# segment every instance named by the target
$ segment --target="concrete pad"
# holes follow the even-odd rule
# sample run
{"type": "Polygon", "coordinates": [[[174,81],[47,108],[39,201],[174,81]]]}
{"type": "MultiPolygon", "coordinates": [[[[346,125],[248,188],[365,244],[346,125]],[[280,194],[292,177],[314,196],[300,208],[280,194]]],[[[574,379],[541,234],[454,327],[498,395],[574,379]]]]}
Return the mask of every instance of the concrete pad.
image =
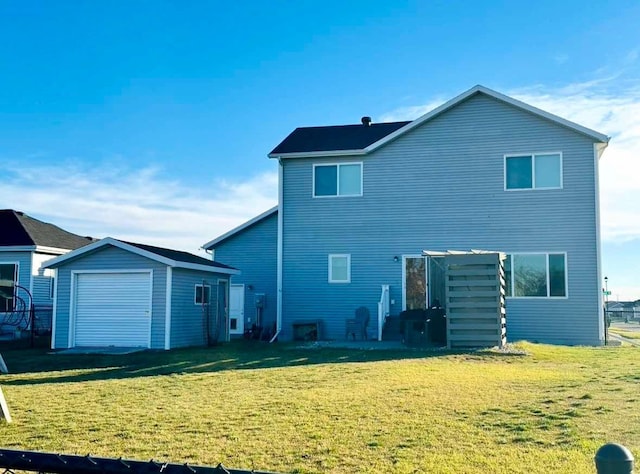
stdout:
{"type": "Polygon", "coordinates": [[[110,346],[108,347],[78,347],[54,351],[50,354],[57,354],[72,355],[76,354],[81,355],[93,354],[102,355],[126,355],[147,350],[146,348],[134,347],[118,347],[110,346]]]}

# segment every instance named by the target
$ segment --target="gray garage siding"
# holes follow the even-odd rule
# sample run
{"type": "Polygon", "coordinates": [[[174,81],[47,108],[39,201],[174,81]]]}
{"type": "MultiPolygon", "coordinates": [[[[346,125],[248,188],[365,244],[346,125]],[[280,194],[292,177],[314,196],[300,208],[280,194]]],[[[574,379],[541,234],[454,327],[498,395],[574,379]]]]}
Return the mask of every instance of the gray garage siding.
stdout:
{"type": "Polygon", "coordinates": [[[291,321],[323,319],[325,337],[344,338],[344,322],[360,304],[371,309],[373,328],[381,284],[391,284],[392,315],[402,310],[402,262],[394,262],[393,257],[405,254],[420,254],[423,249],[436,250],[476,248],[509,252],[567,252],[568,299],[508,299],[507,338],[574,344],[596,344],[600,343],[598,293],[594,159],[592,139],[484,95],[477,95],[365,157],[284,160],[283,233],[283,338],[291,338],[291,321]],[[563,152],[563,190],[504,191],[504,154],[551,152],[563,152]],[[312,199],[312,164],[363,161],[363,197],[312,199]],[[351,284],[328,284],[327,255],[331,253],[351,253],[351,284]]]}
{"type": "Polygon", "coordinates": [[[149,269],[153,270],[151,341],[151,348],[158,349],[164,349],[165,336],[166,270],[165,265],[115,247],[107,246],[78,258],[62,264],[57,268],[57,288],[55,336],[53,343],[54,348],[68,348],[71,284],[71,270],[96,270],[105,271],[149,269]]]}
{"type": "Polygon", "coordinates": [[[228,276],[178,268],[172,268],[172,286],[173,290],[172,297],[171,324],[171,348],[200,345],[204,345],[208,343],[206,335],[206,323],[201,305],[195,305],[195,285],[205,284],[211,286],[210,315],[217,311],[217,285],[219,279],[228,281],[228,276]]]}

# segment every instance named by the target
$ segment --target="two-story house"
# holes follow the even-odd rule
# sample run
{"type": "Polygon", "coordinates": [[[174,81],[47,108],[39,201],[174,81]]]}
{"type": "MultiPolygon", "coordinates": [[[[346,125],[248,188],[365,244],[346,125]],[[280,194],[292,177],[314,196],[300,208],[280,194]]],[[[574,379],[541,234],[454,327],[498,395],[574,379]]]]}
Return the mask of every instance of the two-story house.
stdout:
{"type": "Polygon", "coordinates": [[[245,315],[254,315],[255,296],[246,289],[251,288],[265,295],[264,324],[273,324],[283,340],[294,338],[294,323],[320,321],[321,338],[338,339],[345,337],[345,323],[361,305],[371,309],[371,336],[377,336],[382,319],[376,317],[382,289],[388,288],[388,312],[395,316],[405,309],[430,307],[442,293],[444,283],[437,278],[437,261],[422,252],[479,249],[506,253],[505,267],[507,338],[571,344],[602,344],[604,337],[600,260],[598,161],[608,142],[607,136],[478,85],[412,122],[373,123],[366,117],[357,125],[297,128],[268,155],[279,163],[279,207],[204,245],[217,258],[241,269],[243,274],[233,282],[243,293],[237,299],[245,315]]]}
{"type": "Polygon", "coordinates": [[[28,311],[32,302],[36,312],[36,317],[47,320],[41,323],[49,328],[54,297],[54,283],[52,271],[41,268],[42,264],[46,261],[91,243],[93,239],[68,232],[52,224],[40,221],[19,211],[5,209],[0,211],[0,331],[10,332],[17,328],[25,328],[28,324],[28,311]]]}

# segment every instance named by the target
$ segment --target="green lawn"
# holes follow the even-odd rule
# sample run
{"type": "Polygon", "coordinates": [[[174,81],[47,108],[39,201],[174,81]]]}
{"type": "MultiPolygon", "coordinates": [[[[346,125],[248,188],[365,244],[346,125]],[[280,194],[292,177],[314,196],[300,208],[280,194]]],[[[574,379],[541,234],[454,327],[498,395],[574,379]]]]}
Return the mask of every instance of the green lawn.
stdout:
{"type": "Polygon", "coordinates": [[[640,458],[640,349],[632,347],[574,348],[521,344],[515,348],[527,354],[366,351],[327,349],[298,349],[282,345],[247,345],[238,342],[215,348],[143,353],[126,356],[91,356],[49,355],[41,350],[1,350],[11,373],[0,378],[14,421],[0,424],[2,447],[103,456],[172,461],[286,472],[513,473],[595,473],[593,457],[598,447],[607,441],[621,442],[640,458]]]}

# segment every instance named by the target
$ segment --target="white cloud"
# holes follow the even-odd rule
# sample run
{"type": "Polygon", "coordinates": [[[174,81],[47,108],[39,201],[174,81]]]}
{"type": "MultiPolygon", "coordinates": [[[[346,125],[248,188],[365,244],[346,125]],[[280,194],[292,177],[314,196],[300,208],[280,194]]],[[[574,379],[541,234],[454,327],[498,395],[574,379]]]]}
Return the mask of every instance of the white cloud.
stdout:
{"type": "Polygon", "coordinates": [[[160,177],[158,170],[151,167],[142,169],[130,169],[123,167],[111,167],[91,168],[68,163],[53,167],[31,167],[3,164],[0,168],[4,177],[0,192],[0,201],[6,207],[21,210],[34,217],[51,222],[71,232],[98,237],[110,236],[121,239],[196,252],[201,245],[275,205],[277,198],[277,173],[266,173],[254,176],[242,181],[216,180],[204,188],[196,188],[177,181],[160,177]]]}

